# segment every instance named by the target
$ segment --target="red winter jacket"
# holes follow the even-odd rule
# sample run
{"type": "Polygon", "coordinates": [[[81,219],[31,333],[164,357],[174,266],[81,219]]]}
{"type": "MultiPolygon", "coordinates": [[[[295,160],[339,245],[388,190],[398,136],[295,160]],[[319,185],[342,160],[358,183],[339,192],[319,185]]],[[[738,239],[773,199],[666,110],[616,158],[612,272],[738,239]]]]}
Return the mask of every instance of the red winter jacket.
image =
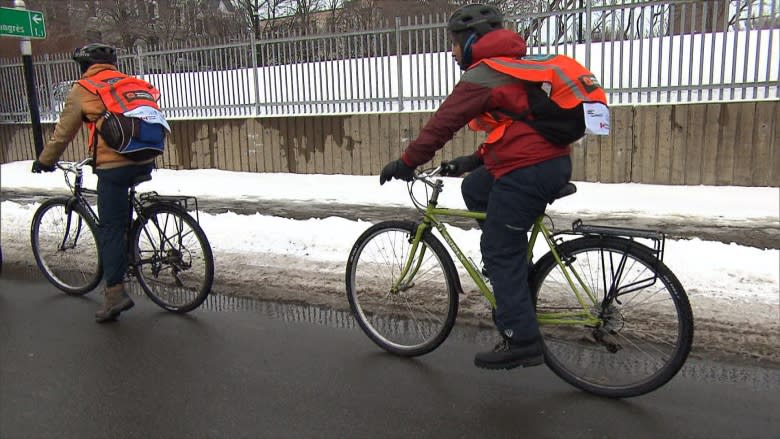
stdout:
{"type": "MultiPolygon", "coordinates": [[[[415,167],[430,161],[438,150],[453,137],[457,131],[482,114],[503,109],[516,114],[524,113],[529,107],[524,84],[518,80],[492,69],[483,63],[477,64],[481,59],[497,57],[518,57],[526,55],[526,45],[521,36],[507,29],[500,29],[484,35],[472,47],[472,67],[465,72],[456,86],[423,128],[417,138],[408,145],[401,158],[409,167],[415,167]]],[[[520,121],[513,121],[499,140],[493,143],[481,145],[477,152],[483,159],[486,167],[496,179],[513,170],[529,166],[558,157],[570,154],[570,146],[553,145],[528,125],[520,121]]]]}

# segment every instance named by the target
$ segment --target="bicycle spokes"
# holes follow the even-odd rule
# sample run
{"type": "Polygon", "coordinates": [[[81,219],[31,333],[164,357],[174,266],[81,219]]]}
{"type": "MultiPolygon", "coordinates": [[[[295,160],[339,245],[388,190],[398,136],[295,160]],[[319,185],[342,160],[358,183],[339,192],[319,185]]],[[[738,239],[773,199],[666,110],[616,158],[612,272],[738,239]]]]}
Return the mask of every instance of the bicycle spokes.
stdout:
{"type": "Polygon", "coordinates": [[[419,355],[431,350],[440,344],[452,328],[457,310],[457,293],[453,284],[456,273],[440,243],[427,235],[415,244],[416,227],[410,223],[389,222],[375,226],[360,238],[352,252],[348,268],[347,290],[349,300],[358,321],[370,337],[386,350],[402,355],[419,355]]]}
{"type": "Polygon", "coordinates": [[[38,266],[51,283],[68,294],[75,295],[86,294],[98,285],[102,277],[102,266],[100,260],[94,225],[84,215],[81,209],[70,207],[71,199],[63,197],[57,197],[44,202],[33,217],[32,232],[32,249],[38,266]]]}
{"type": "Polygon", "coordinates": [[[678,280],[651,252],[626,239],[614,238],[587,237],[561,243],[561,252],[569,258],[568,268],[577,275],[584,288],[589,290],[600,300],[584,309],[574,297],[556,262],[550,257],[540,261],[533,284],[538,315],[546,316],[541,329],[546,344],[548,365],[560,376],[576,386],[595,393],[611,396],[633,396],[651,391],[669,380],[681,367],[690,349],[693,329],[690,308],[678,280]],[[585,311],[594,321],[582,324],[554,317],[585,311]]]}
{"type": "Polygon", "coordinates": [[[197,306],[203,301],[210,291],[213,278],[213,258],[207,239],[194,219],[178,208],[161,204],[147,212],[142,226],[136,230],[135,247],[135,271],[143,288],[155,302],[167,309],[178,312],[185,312],[197,306]]]}

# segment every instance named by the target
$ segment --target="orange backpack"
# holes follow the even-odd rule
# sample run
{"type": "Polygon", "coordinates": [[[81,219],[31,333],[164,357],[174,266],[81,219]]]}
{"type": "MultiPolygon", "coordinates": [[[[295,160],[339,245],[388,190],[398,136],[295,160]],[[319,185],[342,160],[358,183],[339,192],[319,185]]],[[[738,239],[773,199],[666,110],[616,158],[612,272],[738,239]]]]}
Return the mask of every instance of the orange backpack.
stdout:
{"type": "Polygon", "coordinates": [[[166,132],[171,131],[157,103],[160,93],[154,86],[141,79],[112,70],[105,70],[93,76],[77,81],[81,86],[100,97],[107,110],[103,115],[103,121],[99,130],[93,125],[90,133],[92,145],[96,144],[96,135],[100,135],[108,146],[132,160],[140,161],[147,160],[161,154],[164,150],[166,132]]]}
{"type": "Polygon", "coordinates": [[[609,134],[609,113],[606,96],[595,75],[572,58],[564,55],[533,55],[520,58],[501,57],[484,59],[480,61],[492,69],[526,82],[529,105],[529,110],[520,115],[504,111],[502,116],[484,115],[470,122],[469,126],[474,130],[490,131],[487,144],[498,139],[512,120],[519,120],[529,125],[554,144],[567,145],[583,137],[586,133],[604,135],[609,134]]]}

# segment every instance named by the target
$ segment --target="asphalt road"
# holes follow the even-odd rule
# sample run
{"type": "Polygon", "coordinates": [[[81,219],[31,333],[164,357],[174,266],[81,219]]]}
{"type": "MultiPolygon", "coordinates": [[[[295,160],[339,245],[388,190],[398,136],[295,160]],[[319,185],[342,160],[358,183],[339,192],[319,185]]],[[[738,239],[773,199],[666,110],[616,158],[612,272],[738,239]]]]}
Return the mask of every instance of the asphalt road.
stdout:
{"type": "Polygon", "coordinates": [[[401,359],[382,352],[359,331],[348,314],[308,307],[215,298],[205,308],[184,316],[166,313],[144,298],[115,324],[97,325],[92,316],[99,304],[96,292],[82,298],[66,296],[44,282],[6,273],[0,278],[0,438],[360,438],[518,438],[780,438],[780,370],[691,361],[673,381],[652,394],[626,400],[612,400],[591,396],[568,386],[544,367],[499,372],[479,370],[472,365],[473,353],[482,347],[465,337],[453,337],[433,353],[416,359],[401,359]]]}
{"type": "MultiPolygon", "coordinates": [[[[566,215],[552,214],[552,219],[557,228],[567,230],[576,219],[582,219],[586,224],[658,230],[662,231],[672,238],[679,239],[699,238],[703,240],[733,243],[761,248],[780,249],[780,223],[772,221],[762,224],[754,222],[720,221],[703,218],[691,218],[679,216],[653,217],[619,214],[588,214],[566,215]]],[[[337,216],[353,220],[376,222],[389,219],[418,219],[419,215],[413,208],[409,207],[363,205],[328,203],[294,202],[287,200],[275,200],[243,198],[239,200],[234,199],[202,197],[198,199],[200,211],[216,214],[229,211],[241,214],[253,214],[257,213],[301,220],[337,216]]],[[[45,191],[11,190],[4,189],[0,196],[0,201],[10,200],[21,203],[38,202],[53,195],[67,195],[66,191],[45,191]]],[[[473,220],[453,218],[450,223],[462,228],[475,228],[476,224],[473,220]]]]}

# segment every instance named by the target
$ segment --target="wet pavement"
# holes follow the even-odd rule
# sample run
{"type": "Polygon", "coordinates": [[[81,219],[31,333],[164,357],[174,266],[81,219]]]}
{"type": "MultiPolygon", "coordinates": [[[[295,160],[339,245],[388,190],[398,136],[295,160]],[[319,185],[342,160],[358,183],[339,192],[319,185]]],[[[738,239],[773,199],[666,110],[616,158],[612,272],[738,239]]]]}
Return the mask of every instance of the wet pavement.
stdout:
{"type": "MultiPolygon", "coordinates": [[[[581,219],[588,224],[658,230],[666,233],[668,237],[675,239],[684,239],[697,238],[708,241],[716,241],[770,249],[780,249],[780,221],[758,224],[751,222],[725,221],[717,221],[704,218],[689,218],[677,216],[661,217],[642,217],[631,215],[566,215],[552,214],[552,220],[558,229],[568,229],[574,220],[581,219]]],[[[276,200],[228,199],[200,197],[198,201],[200,211],[215,214],[231,211],[240,214],[258,214],[283,217],[300,220],[336,216],[348,219],[375,222],[390,219],[417,219],[419,216],[413,208],[347,204],[301,202],[286,200],[276,200]]],[[[39,202],[55,194],[66,195],[68,192],[46,192],[3,189],[0,195],[0,201],[10,200],[21,203],[39,202]]],[[[449,223],[467,229],[476,227],[472,220],[454,218],[449,223]]]]}
{"type": "Polygon", "coordinates": [[[39,279],[35,272],[3,272],[0,288],[0,437],[117,438],[181,437],[377,438],[418,437],[474,438],[547,437],[618,438],[698,437],[717,438],[780,437],[775,409],[780,405],[780,370],[691,359],[676,378],[654,393],[627,400],[612,400],[591,396],[569,386],[544,367],[497,372],[476,369],[472,364],[473,353],[485,346],[481,336],[460,328],[435,352],[411,360],[385,354],[361,333],[348,313],[310,306],[214,296],[201,308],[185,316],[167,313],[139,295],[135,307],[113,324],[97,325],[91,316],[100,303],[96,294],[70,298],[39,279]]]}

